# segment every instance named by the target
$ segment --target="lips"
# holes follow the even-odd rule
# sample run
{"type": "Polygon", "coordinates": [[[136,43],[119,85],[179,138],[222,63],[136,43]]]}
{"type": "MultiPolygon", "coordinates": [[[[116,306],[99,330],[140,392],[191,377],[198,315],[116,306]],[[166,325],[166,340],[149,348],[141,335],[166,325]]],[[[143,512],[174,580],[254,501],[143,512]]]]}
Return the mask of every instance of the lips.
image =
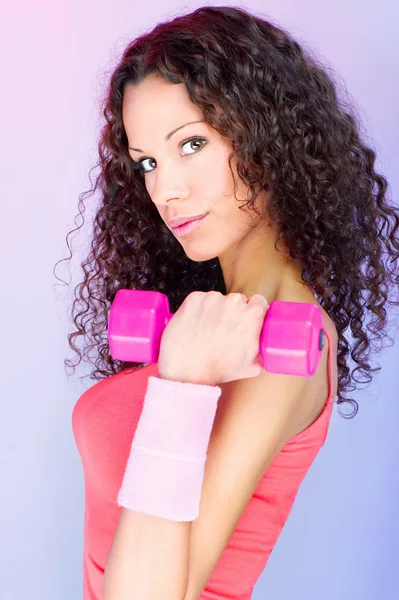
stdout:
{"type": "Polygon", "coordinates": [[[203,215],[203,216],[183,222],[176,226],[176,225],[172,228],[176,228],[181,227],[188,224],[196,221],[201,219],[206,215],[203,215]]]}
{"type": "Polygon", "coordinates": [[[203,214],[186,218],[184,217],[172,219],[167,222],[169,226],[173,229],[174,229],[192,222],[198,220],[199,220],[206,216],[209,213],[205,213],[203,214]]]}
{"type": "Polygon", "coordinates": [[[194,219],[178,227],[172,227],[172,231],[175,236],[180,237],[188,235],[195,230],[200,227],[202,222],[206,219],[207,213],[203,217],[194,219]]]}

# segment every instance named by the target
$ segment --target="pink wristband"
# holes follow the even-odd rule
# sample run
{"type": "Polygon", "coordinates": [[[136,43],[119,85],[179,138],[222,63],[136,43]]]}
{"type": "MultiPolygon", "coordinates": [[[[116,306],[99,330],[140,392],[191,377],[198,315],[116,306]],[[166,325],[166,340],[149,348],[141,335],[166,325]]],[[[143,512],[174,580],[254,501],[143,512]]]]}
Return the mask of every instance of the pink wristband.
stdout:
{"type": "Polygon", "coordinates": [[[177,521],[193,521],[198,515],[207,449],[221,391],[221,387],[171,381],[150,376],[143,408],[133,441],[122,484],[118,496],[118,505],[133,510],[177,521]]]}

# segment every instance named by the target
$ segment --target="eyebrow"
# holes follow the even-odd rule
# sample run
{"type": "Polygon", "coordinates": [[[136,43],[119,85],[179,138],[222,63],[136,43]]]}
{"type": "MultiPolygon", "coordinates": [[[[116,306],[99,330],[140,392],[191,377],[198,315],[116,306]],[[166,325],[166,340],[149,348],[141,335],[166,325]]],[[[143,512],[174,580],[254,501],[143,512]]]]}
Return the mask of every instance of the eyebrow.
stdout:
{"type": "MultiPolygon", "coordinates": [[[[184,127],[191,124],[205,122],[205,120],[203,119],[201,120],[190,122],[180,126],[173,130],[165,136],[165,141],[168,141],[174,134],[175,133],[184,127]]],[[[129,149],[135,151],[140,152],[144,152],[143,150],[135,148],[133,148],[129,146],[129,149]]]]}

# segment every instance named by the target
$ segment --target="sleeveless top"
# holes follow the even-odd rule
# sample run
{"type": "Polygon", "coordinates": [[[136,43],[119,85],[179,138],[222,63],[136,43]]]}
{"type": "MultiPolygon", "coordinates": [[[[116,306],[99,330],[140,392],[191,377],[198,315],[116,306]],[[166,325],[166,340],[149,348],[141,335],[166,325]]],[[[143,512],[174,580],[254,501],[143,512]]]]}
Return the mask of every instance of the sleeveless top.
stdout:
{"type": "MultiPolygon", "coordinates": [[[[117,495],[121,485],[135,431],[141,414],[149,375],[158,376],[157,364],[150,364],[138,370],[128,369],[97,382],[79,397],[72,411],[72,427],[76,444],[83,466],[85,494],[83,568],[83,600],[103,600],[103,585],[104,571],[122,508],[117,505],[117,495]]],[[[333,407],[333,381],[331,339],[326,330],[328,341],[328,353],[329,393],[323,410],[315,421],[308,427],[292,437],[275,457],[263,475],[252,497],[243,513],[200,598],[218,600],[233,599],[250,600],[253,589],[265,566],[291,510],[300,485],[326,439],[333,407]]]]}

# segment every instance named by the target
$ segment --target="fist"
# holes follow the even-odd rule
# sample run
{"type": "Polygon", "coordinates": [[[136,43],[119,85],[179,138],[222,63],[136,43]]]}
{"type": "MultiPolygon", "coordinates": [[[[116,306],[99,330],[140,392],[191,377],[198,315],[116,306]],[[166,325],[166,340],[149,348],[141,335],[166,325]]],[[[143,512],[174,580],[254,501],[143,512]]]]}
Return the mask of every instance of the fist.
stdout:
{"type": "Polygon", "coordinates": [[[214,385],[235,380],[255,377],[259,375],[264,367],[259,351],[260,336],[268,306],[267,300],[263,296],[255,294],[248,299],[243,293],[231,293],[226,296],[217,291],[204,292],[196,291],[189,294],[167,324],[161,339],[158,366],[159,376],[164,379],[208,385],[214,385]]]}

